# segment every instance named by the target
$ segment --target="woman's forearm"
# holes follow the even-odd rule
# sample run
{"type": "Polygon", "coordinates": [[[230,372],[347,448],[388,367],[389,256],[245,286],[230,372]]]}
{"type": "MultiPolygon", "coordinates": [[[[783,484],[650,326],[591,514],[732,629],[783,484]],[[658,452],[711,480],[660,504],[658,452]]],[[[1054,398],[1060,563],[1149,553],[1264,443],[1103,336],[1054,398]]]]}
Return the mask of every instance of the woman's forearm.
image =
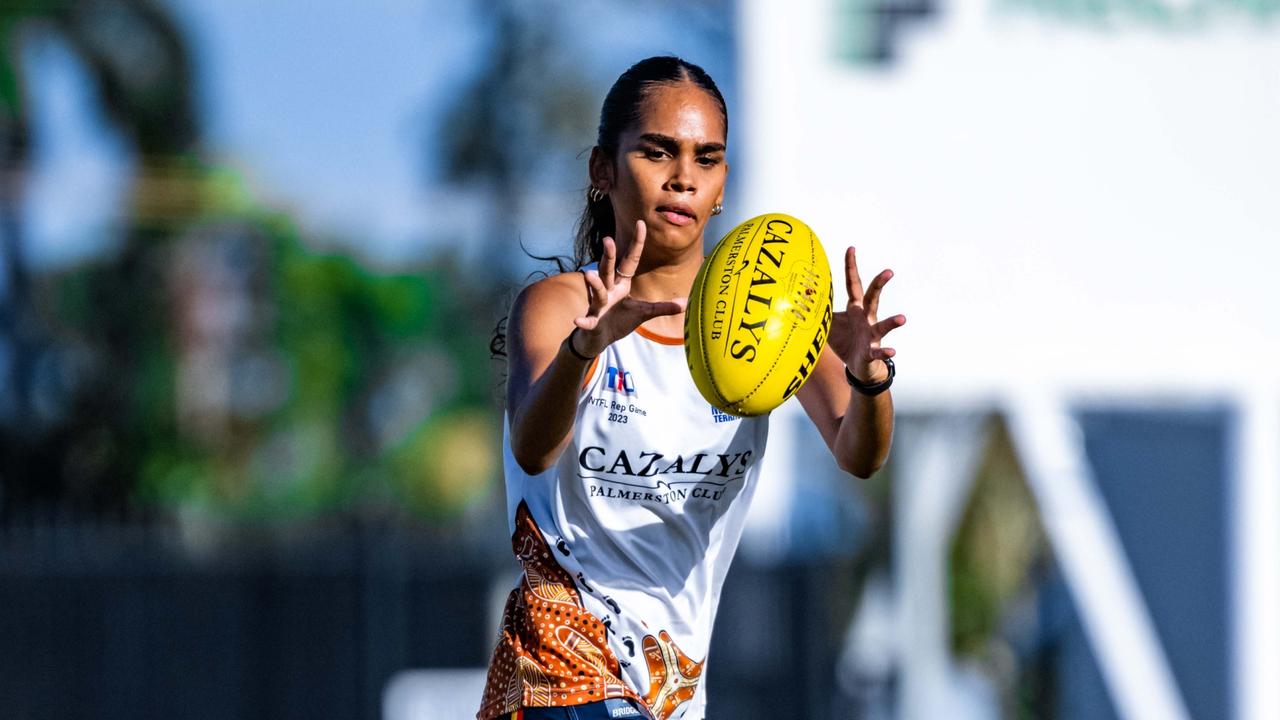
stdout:
{"type": "Polygon", "coordinates": [[[890,393],[885,391],[873,396],[866,396],[850,389],[850,398],[846,412],[842,418],[834,446],[834,454],[841,468],[860,478],[868,478],[882,466],[888,455],[891,443],[894,418],[893,400],[890,393]]]}
{"type": "Polygon", "coordinates": [[[552,466],[569,441],[574,425],[579,395],[585,375],[592,361],[581,359],[569,350],[566,339],[560,346],[552,361],[536,382],[530,384],[520,398],[509,398],[512,450],[518,464],[528,474],[538,474],[552,466]]]}

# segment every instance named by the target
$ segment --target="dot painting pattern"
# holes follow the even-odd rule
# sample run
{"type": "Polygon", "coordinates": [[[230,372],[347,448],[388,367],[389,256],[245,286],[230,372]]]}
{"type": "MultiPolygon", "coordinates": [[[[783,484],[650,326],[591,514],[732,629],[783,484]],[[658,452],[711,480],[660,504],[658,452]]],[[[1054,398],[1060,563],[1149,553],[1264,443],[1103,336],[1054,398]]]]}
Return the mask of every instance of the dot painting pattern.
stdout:
{"type": "Polygon", "coordinates": [[[524,502],[517,509],[516,530],[512,538],[513,549],[525,570],[520,585],[509,595],[504,612],[501,635],[490,665],[478,720],[500,717],[524,707],[559,707],[579,705],[608,698],[641,699],[622,682],[618,660],[607,645],[605,625],[584,607],[572,578],[558,565],[524,502]]]}
{"type": "Polygon", "coordinates": [[[479,720],[509,716],[524,707],[559,707],[579,705],[607,698],[626,697],[642,701],[657,720],[669,719],[680,705],[694,697],[705,663],[694,661],[678,648],[667,631],[643,637],[642,647],[649,677],[649,690],[642,699],[621,681],[618,661],[606,642],[607,627],[584,607],[572,578],[557,562],[523,501],[518,508],[512,546],[525,571],[520,585],[509,595],[504,612],[501,636],[489,668],[479,720]]]}

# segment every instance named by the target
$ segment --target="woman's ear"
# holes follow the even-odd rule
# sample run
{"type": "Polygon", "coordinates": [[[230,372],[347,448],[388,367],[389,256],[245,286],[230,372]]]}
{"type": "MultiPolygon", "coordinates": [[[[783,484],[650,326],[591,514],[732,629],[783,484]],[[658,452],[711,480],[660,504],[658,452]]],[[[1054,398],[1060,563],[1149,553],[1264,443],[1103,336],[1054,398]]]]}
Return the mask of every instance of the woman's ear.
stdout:
{"type": "MultiPolygon", "coordinates": [[[[715,203],[716,205],[723,206],[724,200],[724,190],[722,185],[721,191],[718,196],[715,203]]],[[[730,167],[727,159],[724,164],[725,180],[726,180],[725,185],[727,185],[727,179],[729,172],[730,167]]]]}
{"type": "Polygon", "coordinates": [[[591,186],[607,194],[612,190],[614,170],[611,160],[598,145],[592,148],[589,163],[589,175],[591,186]]]}

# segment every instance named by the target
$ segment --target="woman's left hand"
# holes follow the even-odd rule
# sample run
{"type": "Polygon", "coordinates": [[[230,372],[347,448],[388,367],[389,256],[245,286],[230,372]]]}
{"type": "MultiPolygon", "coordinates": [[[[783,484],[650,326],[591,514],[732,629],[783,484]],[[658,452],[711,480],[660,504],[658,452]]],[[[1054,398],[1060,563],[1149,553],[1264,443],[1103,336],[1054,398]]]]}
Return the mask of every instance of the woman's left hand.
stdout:
{"type": "Polygon", "coordinates": [[[834,312],[828,344],[858,380],[867,383],[879,382],[888,376],[888,371],[882,360],[893,357],[894,348],[881,346],[881,340],[891,331],[905,324],[907,318],[900,314],[877,322],[878,306],[881,292],[894,273],[889,269],[882,270],[864,291],[857,267],[854,247],[849,247],[845,255],[845,274],[848,299],[845,312],[834,312]]]}

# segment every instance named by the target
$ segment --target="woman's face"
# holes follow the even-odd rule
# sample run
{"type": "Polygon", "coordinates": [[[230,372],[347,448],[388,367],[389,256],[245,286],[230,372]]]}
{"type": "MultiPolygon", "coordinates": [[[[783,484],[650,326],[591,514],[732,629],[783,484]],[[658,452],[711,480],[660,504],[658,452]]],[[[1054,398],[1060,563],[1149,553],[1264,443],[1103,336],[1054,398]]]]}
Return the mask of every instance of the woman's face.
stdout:
{"type": "Polygon", "coordinates": [[[713,206],[722,203],[727,170],[725,157],[726,127],[720,108],[710,93],[689,82],[650,87],[637,124],[623,132],[611,167],[597,151],[592,158],[592,184],[609,192],[619,230],[629,236],[637,218],[645,221],[647,227],[646,258],[665,251],[673,256],[694,246],[700,258],[702,233],[713,206]]]}

